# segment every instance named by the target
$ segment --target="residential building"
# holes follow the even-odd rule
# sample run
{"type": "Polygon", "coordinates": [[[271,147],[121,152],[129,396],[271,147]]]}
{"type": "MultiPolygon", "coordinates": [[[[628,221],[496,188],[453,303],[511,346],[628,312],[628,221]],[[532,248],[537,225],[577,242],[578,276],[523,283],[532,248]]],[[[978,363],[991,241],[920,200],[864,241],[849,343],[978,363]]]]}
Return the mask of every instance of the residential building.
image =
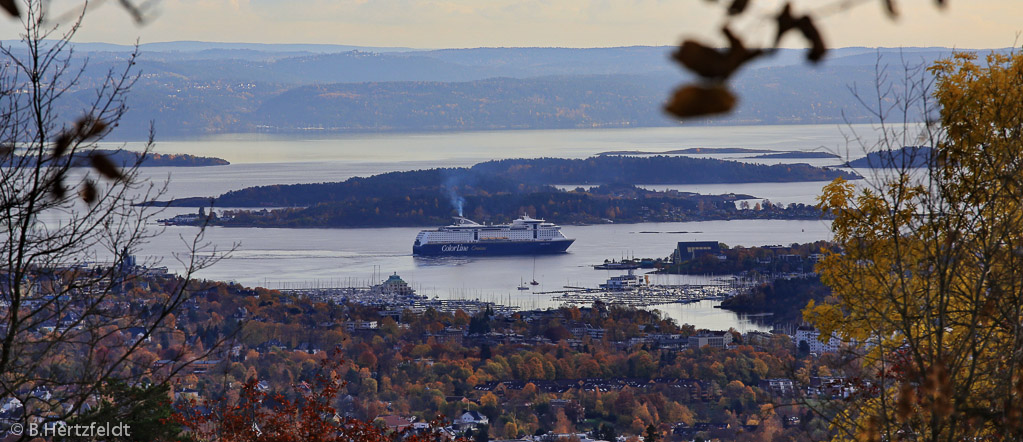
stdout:
{"type": "Polygon", "coordinates": [[[801,326],[797,328],[794,340],[798,348],[804,341],[808,344],[810,353],[819,354],[838,352],[842,342],[834,333],[826,342],[821,342],[820,337],[820,332],[813,327],[805,326],[801,326]]]}
{"type": "Polygon", "coordinates": [[[489,419],[484,415],[476,411],[469,411],[465,412],[455,420],[454,425],[460,429],[475,428],[480,425],[489,425],[489,419]]]}
{"type": "Polygon", "coordinates": [[[775,378],[773,379],[764,379],[759,382],[759,387],[770,394],[774,397],[791,397],[796,395],[796,386],[792,379],[782,378],[775,378]]]}
{"type": "Polygon", "coordinates": [[[374,421],[378,421],[382,423],[385,428],[391,431],[401,432],[413,425],[411,419],[395,415],[382,415],[377,417],[374,421]]]}
{"type": "Polygon", "coordinates": [[[694,349],[709,346],[723,349],[732,343],[732,336],[730,332],[726,331],[705,331],[688,338],[688,347],[694,349]]]}

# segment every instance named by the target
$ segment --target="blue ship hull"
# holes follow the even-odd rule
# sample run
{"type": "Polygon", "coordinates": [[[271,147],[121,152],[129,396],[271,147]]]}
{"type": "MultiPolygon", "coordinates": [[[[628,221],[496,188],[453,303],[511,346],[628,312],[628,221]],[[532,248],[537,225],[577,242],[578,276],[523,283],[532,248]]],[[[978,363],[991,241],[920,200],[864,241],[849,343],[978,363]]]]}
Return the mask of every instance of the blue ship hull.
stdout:
{"type": "Polygon", "coordinates": [[[491,242],[457,243],[414,245],[413,250],[413,255],[418,256],[484,256],[507,255],[526,255],[564,253],[574,241],[574,239],[565,239],[567,240],[516,242],[509,241],[491,242]]]}

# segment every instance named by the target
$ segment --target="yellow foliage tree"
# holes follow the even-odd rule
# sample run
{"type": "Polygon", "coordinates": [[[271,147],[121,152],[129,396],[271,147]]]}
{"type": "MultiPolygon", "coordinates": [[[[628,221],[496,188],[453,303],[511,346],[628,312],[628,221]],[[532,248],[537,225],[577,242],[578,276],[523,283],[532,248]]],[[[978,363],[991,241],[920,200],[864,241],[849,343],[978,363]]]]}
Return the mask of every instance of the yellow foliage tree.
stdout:
{"type": "Polygon", "coordinates": [[[841,179],[827,186],[820,200],[821,207],[834,213],[833,232],[841,251],[829,254],[818,267],[821,277],[833,290],[835,298],[820,305],[809,304],[803,316],[820,328],[825,339],[833,333],[858,343],[870,383],[860,386],[857,398],[833,420],[838,440],[1021,440],[1023,434],[1023,207],[1023,54],[989,55],[984,63],[965,53],[934,64],[936,108],[926,93],[916,104],[940,111],[940,124],[928,125],[923,137],[898,140],[889,135],[879,157],[889,167],[871,186],[858,190],[841,179]],[[925,139],[930,149],[896,149],[925,139]],[[914,160],[925,161],[928,168],[914,168],[914,160]]]}
{"type": "Polygon", "coordinates": [[[486,392],[480,399],[480,405],[483,407],[497,407],[499,403],[499,400],[497,396],[490,392],[486,392]]]}
{"type": "Polygon", "coordinates": [[[570,434],[574,432],[574,426],[570,420],[567,417],[563,409],[559,408],[556,413],[554,432],[560,434],[570,434]]]}
{"type": "Polygon", "coordinates": [[[515,422],[507,422],[504,427],[503,436],[509,439],[515,439],[518,435],[518,428],[515,422]]]}

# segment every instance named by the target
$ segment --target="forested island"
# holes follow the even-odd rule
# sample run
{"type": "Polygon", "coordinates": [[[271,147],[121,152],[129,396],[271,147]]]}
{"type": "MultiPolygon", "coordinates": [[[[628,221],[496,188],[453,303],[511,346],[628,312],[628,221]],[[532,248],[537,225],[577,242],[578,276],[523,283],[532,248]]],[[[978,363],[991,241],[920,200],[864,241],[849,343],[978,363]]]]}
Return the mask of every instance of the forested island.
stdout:
{"type": "Polygon", "coordinates": [[[461,214],[481,222],[507,222],[525,213],[565,224],[620,222],[656,222],[722,219],[818,219],[822,215],[816,207],[799,204],[780,206],[766,202],[753,209],[736,207],[736,202],[756,198],[750,195],[704,195],[675,191],[652,191],[635,187],[639,183],[675,184],[686,183],[826,180],[841,177],[856,179],[858,175],[800,164],[768,166],[728,161],[664,156],[644,158],[618,156],[570,160],[551,158],[489,161],[467,168],[448,168],[386,173],[369,177],[354,177],[343,182],[252,187],[226,193],[216,198],[190,198],[149,204],[191,207],[229,207],[236,208],[289,207],[270,211],[235,210],[225,212],[214,222],[227,226],[292,227],[347,227],[422,226],[446,224],[452,216],[461,214]],[[561,190],[551,185],[559,183],[595,183],[592,187],[561,190]]]}
{"type": "MultiPolygon", "coordinates": [[[[230,165],[228,161],[220,158],[199,156],[188,154],[163,154],[152,152],[146,153],[144,157],[142,152],[123,150],[97,149],[91,152],[104,155],[116,164],[122,167],[130,167],[142,160],[138,167],[196,167],[230,165]]],[[[89,167],[89,157],[81,152],[74,154],[73,161],[74,167],[89,167]]]]}
{"type": "Polygon", "coordinates": [[[827,152],[816,152],[794,151],[786,151],[788,152],[767,153],[750,157],[750,159],[818,159],[822,158],[826,159],[829,158],[833,159],[840,157],[835,154],[827,152]]]}
{"type": "MultiPolygon", "coordinates": [[[[228,161],[220,158],[212,157],[199,156],[188,154],[169,154],[147,153],[141,164],[141,167],[198,167],[230,165],[228,161]]],[[[126,164],[132,164],[141,155],[139,152],[119,151],[113,154],[112,160],[126,164]]]]}
{"type": "Polygon", "coordinates": [[[688,156],[695,155],[734,154],[750,154],[746,159],[813,159],[828,158],[837,159],[841,156],[827,152],[805,151],[780,151],[765,149],[739,148],[728,147],[730,148],[693,148],[679,149],[660,152],[632,150],[626,151],[611,151],[599,153],[598,156],[619,156],[623,155],[636,156],[653,156],[676,155],[688,156]]]}
{"type": "Polygon", "coordinates": [[[898,149],[887,149],[869,153],[864,157],[849,162],[847,166],[857,168],[918,168],[927,167],[932,153],[932,148],[925,146],[905,146],[898,149]]]}
{"type": "Polygon", "coordinates": [[[853,173],[801,164],[766,165],[724,160],[661,155],[649,156],[602,155],[585,159],[565,159],[555,158],[495,160],[472,166],[471,171],[484,174],[493,174],[522,181],[546,184],[607,183],[648,184],[696,184],[811,181],[830,180],[835,178],[858,179],[862,177],[853,173]]]}
{"type": "Polygon", "coordinates": [[[597,154],[602,156],[607,155],[698,155],[721,154],[737,154],[742,153],[746,154],[763,153],[771,153],[776,151],[765,149],[742,148],[736,147],[726,147],[716,148],[712,147],[710,148],[692,148],[678,149],[660,152],[631,150],[632,151],[610,151],[597,154]]]}
{"type": "MultiPolygon", "coordinates": [[[[100,155],[104,156],[116,165],[124,168],[137,167],[199,167],[229,165],[228,161],[220,158],[199,156],[188,154],[163,154],[152,152],[145,153],[141,152],[118,149],[93,149],[89,150],[80,150],[71,155],[71,167],[91,167],[90,155],[100,155]]],[[[12,163],[19,160],[11,159],[12,163]]],[[[17,155],[18,159],[23,158],[17,155]]]]}

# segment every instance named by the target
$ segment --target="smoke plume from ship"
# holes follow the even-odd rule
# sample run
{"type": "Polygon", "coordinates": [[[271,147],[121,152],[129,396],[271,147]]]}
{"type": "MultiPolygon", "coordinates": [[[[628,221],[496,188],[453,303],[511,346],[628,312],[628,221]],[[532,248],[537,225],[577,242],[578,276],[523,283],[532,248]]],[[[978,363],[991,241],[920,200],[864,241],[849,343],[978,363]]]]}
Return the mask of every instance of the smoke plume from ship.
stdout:
{"type": "Polygon", "coordinates": [[[458,185],[464,181],[464,177],[457,175],[452,175],[445,178],[444,187],[447,192],[449,200],[452,206],[457,212],[459,217],[464,217],[464,209],[465,201],[464,197],[460,196],[458,190],[458,185]]]}

